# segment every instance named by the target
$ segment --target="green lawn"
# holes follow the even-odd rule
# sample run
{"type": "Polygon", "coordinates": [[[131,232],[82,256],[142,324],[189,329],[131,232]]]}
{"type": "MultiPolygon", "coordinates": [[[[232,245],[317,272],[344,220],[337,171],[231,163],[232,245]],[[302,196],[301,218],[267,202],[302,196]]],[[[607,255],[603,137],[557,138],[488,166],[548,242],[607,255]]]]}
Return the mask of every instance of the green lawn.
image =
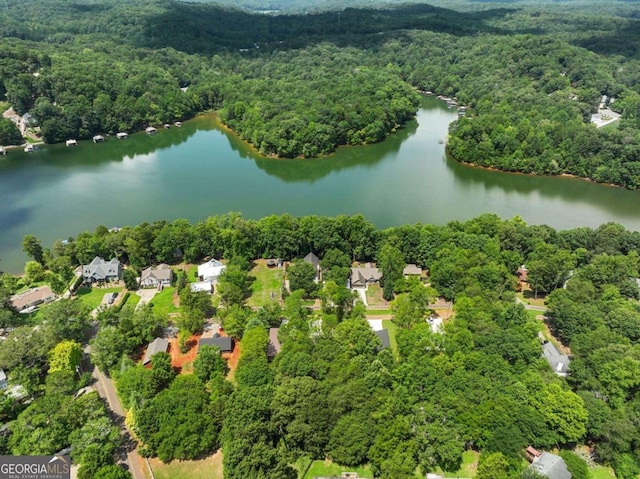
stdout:
{"type": "Polygon", "coordinates": [[[103,298],[106,293],[111,293],[116,292],[120,293],[124,289],[123,287],[107,288],[97,288],[99,287],[91,288],[86,287],[82,286],[76,291],[76,295],[79,301],[88,306],[93,310],[99,306],[102,302],[103,298]]]}
{"type": "Polygon", "coordinates": [[[591,474],[591,479],[614,479],[616,476],[612,468],[603,466],[599,466],[590,468],[591,474]]]}
{"type": "Polygon", "coordinates": [[[251,295],[247,303],[250,306],[264,306],[272,302],[272,293],[274,293],[276,301],[280,301],[283,282],[284,277],[283,270],[279,268],[270,268],[259,262],[250,272],[249,276],[255,278],[251,285],[251,295]]]}
{"type": "Polygon", "coordinates": [[[368,305],[373,306],[384,306],[388,304],[383,298],[382,294],[383,294],[382,288],[377,284],[372,284],[367,287],[366,296],[368,305]]]}
{"type": "Polygon", "coordinates": [[[458,471],[450,472],[445,472],[444,475],[447,478],[474,478],[477,472],[477,468],[479,457],[479,453],[475,451],[465,451],[463,454],[461,467],[458,471]]]}
{"type": "Polygon", "coordinates": [[[369,316],[375,316],[392,315],[392,311],[389,309],[380,309],[382,310],[374,309],[367,309],[366,311],[366,315],[369,316]]]}
{"type": "Polygon", "coordinates": [[[534,292],[530,290],[524,290],[521,292],[515,294],[522,300],[527,304],[531,305],[544,307],[546,299],[544,293],[539,293],[536,299],[534,292]]]}
{"type": "Polygon", "coordinates": [[[156,294],[150,303],[153,307],[153,311],[159,315],[166,316],[172,313],[179,312],[179,308],[176,308],[173,304],[173,296],[175,289],[174,287],[165,287],[162,291],[156,294]]]}
{"type": "Polygon", "coordinates": [[[131,307],[135,307],[139,302],[141,298],[135,292],[131,292],[128,297],[128,298],[124,304],[122,304],[122,308],[126,305],[131,307]]]}
{"type": "Polygon", "coordinates": [[[176,461],[166,464],[157,459],[151,459],[149,460],[155,479],[223,479],[222,454],[220,451],[213,455],[201,460],[191,461],[176,461]]]}
{"type": "Polygon", "coordinates": [[[328,460],[315,460],[311,465],[303,479],[311,479],[316,476],[340,476],[342,472],[357,472],[361,478],[373,478],[373,474],[369,467],[359,467],[353,468],[340,466],[335,464],[328,460]]]}
{"type": "Polygon", "coordinates": [[[398,357],[398,350],[396,336],[398,328],[396,324],[395,324],[390,320],[383,320],[382,324],[384,328],[388,330],[389,337],[391,348],[394,354],[394,356],[398,357]]]}

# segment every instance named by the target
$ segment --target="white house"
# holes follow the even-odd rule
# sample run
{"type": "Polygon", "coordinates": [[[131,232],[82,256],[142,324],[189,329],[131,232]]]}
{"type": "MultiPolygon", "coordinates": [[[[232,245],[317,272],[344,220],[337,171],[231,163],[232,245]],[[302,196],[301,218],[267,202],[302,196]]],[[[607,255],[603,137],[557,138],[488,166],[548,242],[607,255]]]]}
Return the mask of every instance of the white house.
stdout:
{"type": "Polygon", "coordinates": [[[170,286],[172,277],[172,272],[169,265],[163,263],[155,267],[149,267],[142,271],[140,279],[140,285],[144,288],[155,288],[167,286],[170,286]]]}
{"type": "Polygon", "coordinates": [[[215,259],[212,259],[207,262],[203,264],[198,266],[198,276],[201,281],[209,281],[215,284],[222,273],[226,268],[224,264],[219,261],[215,259]]]}

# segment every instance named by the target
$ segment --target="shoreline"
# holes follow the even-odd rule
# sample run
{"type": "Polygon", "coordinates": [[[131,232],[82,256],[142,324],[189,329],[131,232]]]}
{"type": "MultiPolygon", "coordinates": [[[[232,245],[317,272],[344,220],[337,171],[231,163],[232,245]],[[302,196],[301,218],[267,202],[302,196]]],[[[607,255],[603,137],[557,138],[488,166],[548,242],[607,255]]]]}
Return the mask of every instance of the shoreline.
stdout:
{"type": "Polygon", "coordinates": [[[632,192],[637,192],[640,190],[632,190],[621,185],[617,185],[612,183],[598,182],[590,178],[574,175],[569,173],[549,174],[543,174],[530,173],[519,171],[514,171],[504,170],[499,168],[480,165],[475,163],[462,161],[456,158],[450,151],[447,143],[445,140],[445,151],[446,155],[459,164],[473,168],[494,172],[517,175],[532,177],[546,178],[559,177],[559,178],[574,179],[584,181],[596,185],[606,186],[626,190],[632,192]]]}

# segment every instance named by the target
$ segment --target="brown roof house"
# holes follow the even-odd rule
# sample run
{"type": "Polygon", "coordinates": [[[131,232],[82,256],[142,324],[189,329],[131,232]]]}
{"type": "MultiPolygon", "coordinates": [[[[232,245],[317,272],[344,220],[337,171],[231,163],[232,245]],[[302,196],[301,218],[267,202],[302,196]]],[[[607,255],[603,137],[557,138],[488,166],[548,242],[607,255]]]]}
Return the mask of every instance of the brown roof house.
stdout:
{"type": "Polygon", "coordinates": [[[403,276],[406,278],[413,276],[416,276],[420,278],[422,275],[422,269],[417,266],[418,265],[412,264],[407,264],[404,269],[403,272],[403,276]]]}
{"type": "Polygon", "coordinates": [[[382,272],[376,267],[372,267],[369,263],[365,266],[355,267],[351,267],[350,285],[351,289],[359,288],[366,289],[371,284],[379,282],[382,277],[382,272]]]}
{"type": "Polygon", "coordinates": [[[161,288],[165,286],[170,286],[172,278],[172,271],[169,265],[162,263],[155,267],[149,267],[142,271],[140,279],[140,285],[144,288],[161,288]]]}
{"type": "Polygon", "coordinates": [[[21,313],[29,313],[35,310],[39,305],[51,302],[55,300],[57,296],[54,294],[49,286],[39,286],[41,287],[34,288],[22,293],[12,296],[11,301],[16,310],[21,313]]]}
{"type": "Polygon", "coordinates": [[[108,262],[97,256],[87,265],[82,265],[82,275],[85,282],[88,283],[117,280],[121,277],[122,269],[121,264],[117,258],[113,258],[108,262]]]}

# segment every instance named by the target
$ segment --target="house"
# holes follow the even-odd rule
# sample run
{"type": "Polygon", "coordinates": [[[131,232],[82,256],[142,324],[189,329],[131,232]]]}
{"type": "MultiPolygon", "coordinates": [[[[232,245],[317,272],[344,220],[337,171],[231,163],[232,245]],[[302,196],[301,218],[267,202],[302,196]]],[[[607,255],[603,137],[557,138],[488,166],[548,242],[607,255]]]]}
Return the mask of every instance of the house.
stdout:
{"type": "Polygon", "coordinates": [[[113,258],[108,262],[101,258],[96,256],[89,265],[83,265],[82,270],[82,275],[86,283],[92,283],[94,282],[119,280],[122,272],[121,264],[117,258],[113,258]]]}
{"type": "Polygon", "coordinates": [[[57,296],[53,292],[49,286],[39,286],[41,287],[34,288],[22,293],[12,296],[11,299],[13,306],[17,311],[26,313],[34,311],[37,306],[51,302],[55,300],[57,296]]]}
{"type": "Polygon", "coordinates": [[[155,267],[150,267],[143,270],[140,279],[140,285],[144,288],[161,288],[165,286],[170,286],[172,278],[172,271],[169,265],[163,263],[155,267]]]}
{"type": "Polygon", "coordinates": [[[527,279],[528,271],[525,265],[521,265],[518,269],[517,268],[516,275],[521,282],[527,282],[527,279]]]}
{"type": "Polygon", "coordinates": [[[279,341],[278,336],[279,328],[269,328],[269,342],[267,352],[267,357],[271,358],[275,357],[281,350],[281,345],[279,341]]]}
{"type": "Polygon", "coordinates": [[[8,387],[8,380],[5,371],[2,369],[0,369],[0,390],[6,390],[8,387]]]}
{"type": "Polygon", "coordinates": [[[209,281],[202,281],[198,282],[190,283],[190,287],[191,291],[195,293],[200,292],[205,292],[209,294],[213,294],[213,289],[214,291],[213,284],[209,281]]]}
{"type": "Polygon", "coordinates": [[[318,257],[312,252],[310,252],[304,257],[303,261],[310,264],[314,267],[315,275],[315,283],[319,282],[320,278],[320,261],[318,257]]]}
{"type": "Polygon", "coordinates": [[[549,479],[571,479],[572,475],[568,470],[566,464],[562,458],[554,454],[546,452],[542,452],[539,456],[535,457],[529,468],[545,476],[549,479]]]}
{"type": "Polygon", "coordinates": [[[142,364],[145,366],[151,362],[151,358],[156,354],[162,352],[167,352],[169,347],[169,343],[167,339],[163,338],[157,338],[148,345],[147,349],[143,358],[142,364]]]}
{"type": "Polygon", "coordinates": [[[382,330],[378,330],[374,331],[376,335],[381,341],[382,345],[382,349],[386,349],[390,348],[390,341],[389,334],[387,329],[380,329],[382,330]]]}
{"type": "Polygon", "coordinates": [[[207,338],[203,337],[199,340],[199,347],[208,346],[214,346],[219,348],[221,353],[228,353],[232,352],[233,348],[233,339],[229,337],[222,337],[217,333],[212,337],[207,338]]]}
{"type": "Polygon", "coordinates": [[[412,276],[417,276],[419,279],[422,275],[422,269],[417,266],[418,265],[412,264],[407,264],[404,269],[403,271],[403,275],[406,279],[412,276]]]}
{"type": "Polygon", "coordinates": [[[377,267],[373,267],[369,264],[365,265],[367,266],[353,267],[351,269],[350,286],[352,289],[359,288],[365,289],[371,284],[379,282],[383,275],[377,267]]]}
{"type": "Polygon", "coordinates": [[[544,357],[547,361],[552,369],[558,376],[565,377],[569,374],[569,368],[570,360],[568,356],[560,352],[552,342],[545,341],[542,346],[542,352],[544,357]]]}
{"type": "Polygon", "coordinates": [[[215,259],[212,259],[207,262],[203,264],[198,266],[198,276],[201,281],[209,281],[215,284],[222,273],[226,268],[224,264],[219,261],[215,259]]]}

